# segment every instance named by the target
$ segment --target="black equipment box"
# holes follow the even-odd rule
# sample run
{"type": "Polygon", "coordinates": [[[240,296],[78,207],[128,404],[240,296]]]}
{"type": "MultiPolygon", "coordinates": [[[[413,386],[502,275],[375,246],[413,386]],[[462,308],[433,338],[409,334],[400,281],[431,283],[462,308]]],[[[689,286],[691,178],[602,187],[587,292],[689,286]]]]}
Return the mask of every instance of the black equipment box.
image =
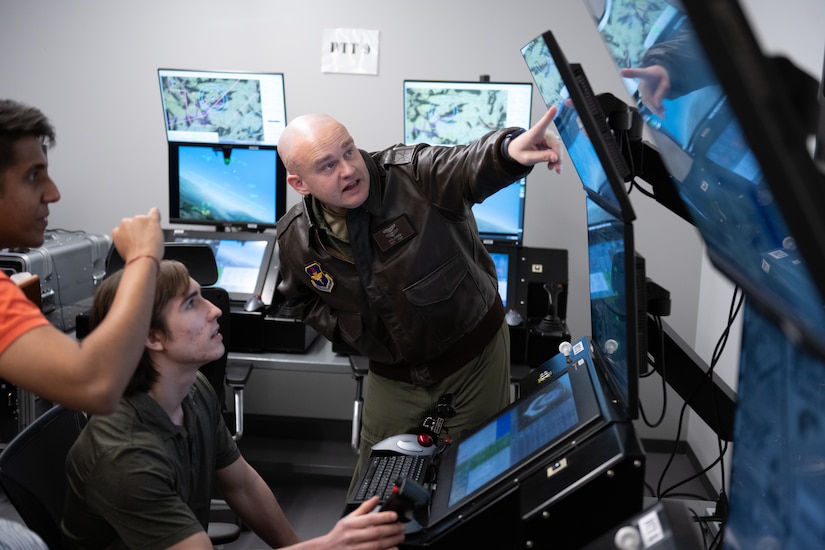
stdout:
{"type": "Polygon", "coordinates": [[[260,311],[250,312],[244,310],[242,306],[232,305],[231,310],[232,335],[228,346],[230,351],[245,352],[294,352],[301,353],[305,352],[318,336],[317,332],[299,318],[279,316],[277,312],[260,311]]]}
{"type": "Polygon", "coordinates": [[[655,548],[659,550],[692,550],[709,547],[710,543],[704,540],[700,525],[695,519],[685,501],[660,500],[630,519],[622,522],[585,547],[586,550],[613,550],[625,548],[655,548]]]}
{"type": "Polygon", "coordinates": [[[37,248],[13,248],[0,251],[0,268],[7,274],[28,272],[39,276],[40,280],[42,311],[54,326],[66,332],[74,331],[77,315],[89,310],[96,286],[105,276],[106,260],[111,243],[109,236],[80,232],[51,231],[46,232],[44,244],[37,248]]]}
{"type": "Polygon", "coordinates": [[[513,484],[512,488],[480,513],[450,528],[440,535],[431,532],[426,541],[416,540],[416,535],[409,535],[402,548],[516,548],[553,549],[580,548],[642,509],[644,484],[645,457],[631,422],[617,422],[586,438],[581,444],[562,456],[549,458],[542,468],[513,484]]]}

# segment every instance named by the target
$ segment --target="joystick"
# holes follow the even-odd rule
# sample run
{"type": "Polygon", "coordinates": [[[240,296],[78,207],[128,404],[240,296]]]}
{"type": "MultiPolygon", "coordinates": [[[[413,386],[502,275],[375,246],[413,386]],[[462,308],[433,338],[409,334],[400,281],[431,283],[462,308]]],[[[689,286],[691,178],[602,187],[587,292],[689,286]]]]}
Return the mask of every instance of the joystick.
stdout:
{"type": "Polygon", "coordinates": [[[427,509],[430,497],[429,492],[422,486],[410,478],[399,478],[393,487],[391,494],[381,507],[381,511],[395,511],[398,515],[398,520],[405,523],[412,521],[414,519],[423,525],[426,521],[427,509]]]}
{"type": "Polygon", "coordinates": [[[564,287],[561,283],[555,283],[547,282],[542,285],[548,296],[549,303],[548,312],[537,326],[538,331],[542,334],[546,335],[556,333],[563,332],[565,328],[564,322],[559,316],[559,297],[564,287]]]}

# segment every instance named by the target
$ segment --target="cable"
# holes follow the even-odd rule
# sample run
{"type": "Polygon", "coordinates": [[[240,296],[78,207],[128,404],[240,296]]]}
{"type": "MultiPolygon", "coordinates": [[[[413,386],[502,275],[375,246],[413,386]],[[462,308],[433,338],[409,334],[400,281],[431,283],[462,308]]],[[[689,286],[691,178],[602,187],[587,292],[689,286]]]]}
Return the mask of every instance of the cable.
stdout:
{"type": "MultiPolygon", "coordinates": [[[[643,404],[639,401],[639,408],[640,414],[643,420],[648,427],[655,428],[659,426],[663,422],[666,415],[667,407],[666,365],[664,358],[664,331],[662,325],[662,320],[660,316],[654,316],[659,329],[661,356],[662,356],[661,367],[662,400],[663,400],[661,415],[655,423],[650,423],[643,408],[643,404]]],[[[643,375],[639,378],[645,378],[651,375],[656,370],[654,369],[643,375]]]]}
{"type": "MultiPolygon", "coordinates": [[[[662,499],[675,488],[710,471],[716,464],[720,464],[722,485],[722,490],[719,497],[724,498],[725,475],[724,468],[724,456],[727,451],[727,444],[717,434],[717,441],[719,456],[713,463],[695,475],[662,491],[664,478],[674,460],[687,408],[694,399],[705,382],[712,381],[714,369],[720,358],[726,346],[730,333],[731,328],[741,309],[745,297],[738,285],[734,289],[728,315],[727,323],[714,348],[710,365],[705,378],[695,389],[693,393],[685,400],[681,408],[674,446],[669,458],[660,476],[657,486],[656,497],[662,499]]],[[[716,400],[712,399],[717,422],[719,425],[719,415],[716,400]]]]}

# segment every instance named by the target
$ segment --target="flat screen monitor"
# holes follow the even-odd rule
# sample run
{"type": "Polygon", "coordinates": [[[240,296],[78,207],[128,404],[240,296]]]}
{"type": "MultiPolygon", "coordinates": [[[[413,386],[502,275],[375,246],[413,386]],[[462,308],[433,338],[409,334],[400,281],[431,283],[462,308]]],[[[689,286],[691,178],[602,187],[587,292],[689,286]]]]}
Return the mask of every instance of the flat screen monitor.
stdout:
{"type": "Polygon", "coordinates": [[[510,309],[515,308],[516,302],[516,293],[518,260],[517,255],[519,248],[514,246],[487,244],[486,248],[492,258],[495,265],[498,282],[498,288],[500,297],[505,308],[510,309]]]}
{"type": "MultiPolygon", "coordinates": [[[[409,144],[427,143],[433,145],[467,145],[493,130],[509,127],[529,128],[532,103],[532,87],[530,83],[505,82],[474,82],[419,80],[404,80],[404,143],[409,144]]],[[[481,237],[490,242],[504,241],[517,244],[523,241],[524,210],[526,182],[523,178],[473,206],[473,211],[481,237]]]]}
{"type": "Polygon", "coordinates": [[[636,218],[624,186],[630,174],[593,92],[580,66],[568,63],[552,32],[548,31],[522,47],[521,52],[540,94],[548,108],[556,106],[558,110],[554,123],[557,128],[587,194],[604,208],[630,222],[636,218]]]}
{"type": "Polygon", "coordinates": [[[730,501],[724,540],[735,540],[737,548],[760,548],[764,547],[805,549],[821,547],[825,536],[820,521],[825,515],[825,488],[822,474],[825,455],[825,395],[821,390],[825,385],[825,361],[818,355],[792,341],[775,322],[748,302],[745,306],[740,357],[735,439],[731,464],[730,501]]]}
{"type": "Polygon", "coordinates": [[[275,233],[229,232],[218,232],[175,230],[167,234],[167,241],[176,243],[208,245],[214,253],[218,271],[218,279],[214,286],[224,288],[233,302],[243,302],[256,295],[269,298],[264,302],[270,306],[271,292],[267,292],[266,287],[272,285],[270,267],[275,249],[275,233]]]}
{"type": "Polygon", "coordinates": [[[633,226],[619,218],[588,196],[586,200],[591,324],[591,336],[596,362],[616,398],[623,415],[631,419],[637,418],[639,409],[638,391],[640,367],[647,354],[646,346],[647,320],[646,304],[638,283],[644,284],[644,263],[634,250],[633,226]]]}
{"type": "Polygon", "coordinates": [[[512,404],[481,426],[457,441],[444,452],[438,467],[437,489],[434,493],[429,520],[431,527],[451,514],[467,513],[468,509],[499,493],[502,484],[511,484],[526,476],[526,471],[538,464],[545,464],[551,454],[561,455],[575,445],[578,438],[584,439],[587,427],[602,426],[608,417],[602,413],[601,405],[603,397],[592,382],[592,361],[583,343],[579,342],[577,349],[588,357],[569,368],[564,367],[565,358],[559,355],[547,363],[547,370],[554,373],[553,378],[542,383],[537,390],[512,404]]]}
{"type": "Polygon", "coordinates": [[[161,97],[166,129],[167,140],[171,142],[245,144],[264,146],[275,146],[286,124],[284,78],[282,73],[261,73],[243,72],[158,69],[161,97]]]}
{"type": "Polygon", "coordinates": [[[278,219],[285,213],[286,201],[286,170],[275,146],[266,146],[203,144],[170,142],[168,146],[169,152],[169,209],[170,223],[221,226],[238,226],[249,229],[263,229],[275,226],[278,219]]]}
{"type": "Polygon", "coordinates": [[[648,125],[665,164],[692,219],[702,235],[712,262],[802,340],[825,354],[825,307],[821,292],[825,286],[825,225],[818,210],[825,201],[825,175],[814,166],[804,136],[780,82],[760,52],[736,2],[725,0],[690,3],[691,19],[676,0],[649,0],[641,8],[630,2],[606,2],[593,15],[600,33],[619,70],[624,70],[624,82],[648,125]],[[670,89],[659,105],[650,90],[656,81],[633,70],[666,71],[670,76],[670,89]],[[700,40],[696,32],[697,25],[706,30],[700,40]],[[713,65],[705,52],[713,52],[713,65]]]}

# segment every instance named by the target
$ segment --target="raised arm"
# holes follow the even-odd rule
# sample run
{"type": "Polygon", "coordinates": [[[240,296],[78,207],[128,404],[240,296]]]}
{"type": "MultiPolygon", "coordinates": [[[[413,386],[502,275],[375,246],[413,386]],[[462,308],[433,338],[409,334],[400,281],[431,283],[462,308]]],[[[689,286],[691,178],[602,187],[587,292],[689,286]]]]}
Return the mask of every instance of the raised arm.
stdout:
{"type": "Polygon", "coordinates": [[[545,114],[536,125],[510,141],[507,152],[512,159],[525,166],[531,166],[541,163],[547,163],[549,169],[561,173],[561,141],[552,124],[558,109],[554,105],[545,114]]]}
{"type": "Polygon", "coordinates": [[[157,208],[152,208],[147,214],[124,219],[113,232],[113,242],[125,263],[123,278],[110,312],[99,326],[81,342],[50,325],[44,325],[26,332],[11,344],[0,356],[0,377],[41,397],[74,409],[96,414],[111,412],[117,404],[141,356],[148,331],[159,259],[163,256],[163,235],[160,225],[160,214],[157,208]]]}

